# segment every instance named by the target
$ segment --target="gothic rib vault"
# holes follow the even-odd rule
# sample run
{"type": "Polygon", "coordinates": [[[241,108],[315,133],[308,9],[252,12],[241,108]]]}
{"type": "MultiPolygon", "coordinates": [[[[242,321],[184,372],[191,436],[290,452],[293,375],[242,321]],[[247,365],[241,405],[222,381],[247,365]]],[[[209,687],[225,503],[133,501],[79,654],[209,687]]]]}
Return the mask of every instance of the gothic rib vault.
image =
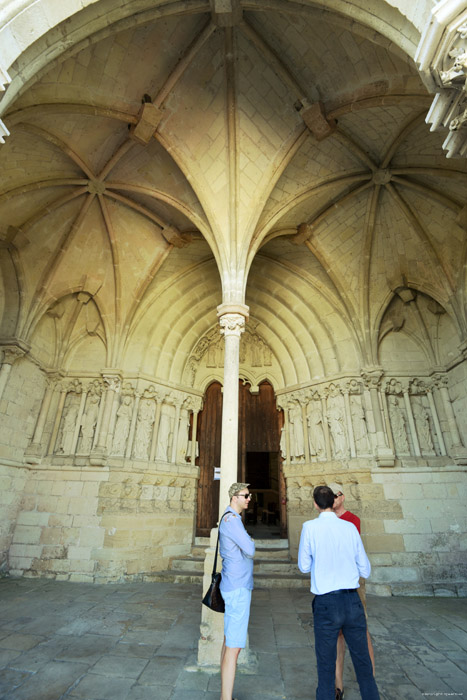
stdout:
{"type": "MultiPolygon", "coordinates": [[[[272,383],[288,420],[295,406],[308,406],[299,418],[305,425],[317,403],[346,412],[347,447],[342,451],[330,426],[322,460],[305,431],[303,454],[294,454],[291,436],[285,448],[289,464],[290,524],[296,536],[312,483],[343,471],[362,503],[387,496],[382,478],[370,476],[377,464],[436,469],[450,465],[462,475],[463,444],[467,435],[464,353],[467,330],[465,305],[467,161],[445,158],[442,133],[431,132],[425,120],[432,101],[414,60],[426,19],[384,2],[365,3],[319,2],[231,2],[229,12],[218,2],[108,2],[100,0],[53,27],[8,67],[11,82],[0,104],[8,135],[0,147],[1,345],[23,355],[12,367],[11,379],[30,387],[31,403],[12,398],[23,423],[4,438],[3,456],[12,469],[40,466],[107,469],[112,453],[132,484],[138,458],[147,462],[147,487],[165,489],[151,500],[182,501],[180,532],[191,519],[196,484],[195,451],[182,445],[188,412],[199,412],[208,383],[223,379],[215,310],[219,304],[247,304],[250,311],[241,376],[255,387],[265,378],[272,383]],[[430,436],[423,441],[413,416],[419,404],[430,416],[430,436]],[[397,419],[390,416],[391,397],[396,397],[408,436],[395,438],[397,419]],[[93,396],[99,397],[90,440],[81,430],[93,396]],[[169,462],[174,485],[154,465],[169,462]],[[364,410],[366,436],[358,435],[358,411],[364,410]],[[145,432],[140,419],[147,401],[150,429],[145,432]],[[76,409],[68,440],[64,421],[76,409]],[[129,437],[146,446],[142,451],[128,445],[129,437]],[[432,382],[451,391],[446,401],[432,382]]],[[[111,475],[105,485],[96,476],[94,526],[103,530],[107,555],[83,554],[88,563],[73,573],[96,576],[95,561],[105,577],[163,566],[171,552],[169,541],[143,552],[132,569],[124,555],[116,565],[108,551],[119,549],[109,532],[122,519],[124,497],[141,501],[141,489],[125,497],[111,475]]],[[[412,546],[397,524],[383,528],[374,549],[384,567],[386,553],[412,546]]],[[[14,536],[16,518],[29,511],[19,484],[3,542],[31,546],[14,536]]],[[[40,549],[31,556],[16,548],[14,570],[45,569],[36,561],[55,558],[40,549]]],[[[388,511],[391,523],[407,516],[398,499],[388,511]]],[[[183,549],[191,539],[191,529],[173,545],[183,549]]]]}

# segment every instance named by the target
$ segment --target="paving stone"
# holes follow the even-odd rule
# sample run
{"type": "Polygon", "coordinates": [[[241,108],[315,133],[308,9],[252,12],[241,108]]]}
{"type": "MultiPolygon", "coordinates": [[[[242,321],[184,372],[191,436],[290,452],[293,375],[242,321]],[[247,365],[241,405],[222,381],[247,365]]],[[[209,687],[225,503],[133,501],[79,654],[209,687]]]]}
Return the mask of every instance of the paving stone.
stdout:
{"type": "Polygon", "coordinates": [[[158,648],[158,645],[151,645],[136,643],[129,644],[121,641],[119,641],[112,651],[115,655],[126,656],[131,656],[148,659],[153,656],[158,648]]]}
{"type": "Polygon", "coordinates": [[[77,681],[81,678],[83,672],[83,668],[81,664],[61,662],[50,662],[36,673],[31,675],[15,690],[7,694],[8,700],[56,700],[72,688],[77,681]]]}
{"type": "Polygon", "coordinates": [[[20,670],[31,672],[36,672],[48,663],[54,660],[57,655],[63,652],[65,646],[62,638],[52,637],[52,638],[19,655],[10,662],[10,666],[20,670]]]}
{"type": "Polygon", "coordinates": [[[16,650],[0,649],[0,669],[6,666],[15,659],[21,655],[20,651],[16,650]]]}
{"type": "Polygon", "coordinates": [[[134,679],[118,678],[111,678],[96,674],[86,674],[69,694],[69,698],[81,698],[84,700],[126,700],[130,690],[134,683],[134,679]]]}
{"type": "Polygon", "coordinates": [[[92,672],[103,675],[118,677],[132,678],[137,679],[147,665],[148,660],[134,657],[125,657],[110,655],[106,655],[99,660],[92,668],[92,672]]]}
{"type": "Polygon", "coordinates": [[[31,674],[17,669],[8,668],[0,671],[0,697],[7,698],[12,691],[23,683],[31,674]]]}
{"type": "Polygon", "coordinates": [[[56,656],[58,660],[83,662],[87,664],[94,663],[104,654],[110,650],[115,644],[115,639],[112,637],[105,637],[96,635],[86,634],[71,640],[63,651],[56,656]]]}
{"type": "Polygon", "coordinates": [[[7,635],[4,639],[0,640],[0,649],[18,650],[19,651],[27,650],[32,648],[41,642],[45,640],[45,637],[18,633],[7,635]]]}
{"type": "Polygon", "coordinates": [[[139,679],[139,683],[142,685],[154,685],[159,682],[165,684],[170,684],[174,686],[183,667],[183,659],[171,657],[164,657],[160,656],[149,662],[139,679]]]}
{"type": "Polygon", "coordinates": [[[173,686],[149,685],[142,686],[136,683],[131,689],[127,697],[127,700],[169,700],[173,693],[173,686]]]}

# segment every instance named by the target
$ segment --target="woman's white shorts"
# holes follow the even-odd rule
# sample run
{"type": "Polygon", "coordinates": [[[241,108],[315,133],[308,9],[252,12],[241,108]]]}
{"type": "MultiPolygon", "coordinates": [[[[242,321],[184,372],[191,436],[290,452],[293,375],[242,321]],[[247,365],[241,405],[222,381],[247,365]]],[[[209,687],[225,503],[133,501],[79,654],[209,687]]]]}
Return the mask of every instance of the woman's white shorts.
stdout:
{"type": "Polygon", "coordinates": [[[246,643],[251,601],[251,595],[252,591],[243,587],[231,591],[222,593],[225,602],[224,625],[224,632],[226,639],[226,646],[232,648],[244,648],[246,643]]]}

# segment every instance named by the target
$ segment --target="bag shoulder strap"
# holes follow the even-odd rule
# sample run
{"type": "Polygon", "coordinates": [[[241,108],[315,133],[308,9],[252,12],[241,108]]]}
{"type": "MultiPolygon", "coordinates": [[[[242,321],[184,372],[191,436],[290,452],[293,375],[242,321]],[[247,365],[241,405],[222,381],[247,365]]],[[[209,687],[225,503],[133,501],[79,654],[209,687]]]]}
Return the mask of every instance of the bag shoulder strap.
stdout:
{"type": "Polygon", "coordinates": [[[216,546],[215,555],[213,565],[213,569],[212,574],[213,576],[216,572],[217,564],[217,559],[219,543],[220,527],[221,522],[226,513],[224,513],[219,521],[218,530],[218,536],[216,546]]]}

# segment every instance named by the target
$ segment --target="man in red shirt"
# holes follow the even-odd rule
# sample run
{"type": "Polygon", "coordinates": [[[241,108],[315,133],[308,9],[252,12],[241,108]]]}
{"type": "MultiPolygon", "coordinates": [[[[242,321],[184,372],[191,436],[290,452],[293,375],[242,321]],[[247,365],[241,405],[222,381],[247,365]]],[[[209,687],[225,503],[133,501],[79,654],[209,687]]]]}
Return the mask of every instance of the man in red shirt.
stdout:
{"type": "MultiPolygon", "coordinates": [[[[346,510],[344,505],[345,497],[341,489],[335,484],[330,486],[334,490],[335,497],[333,509],[334,513],[341,519],[352,523],[357,529],[360,535],[360,518],[351,512],[346,510]]],[[[345,650],[345,642],[343,634],[341,629],[338,637],[337,646],[336,671],[336,700],[343,700],[344,696],[343,681],[343,670],[345,650]]],[[[367,617],[366,606],[365,579],[360,578],[358,592],[365,611],[367,617]]],[[[374,652],[370,635],[367,628],[368,649],[373,668],[373,675],[375,669],[374,652]]]]}

